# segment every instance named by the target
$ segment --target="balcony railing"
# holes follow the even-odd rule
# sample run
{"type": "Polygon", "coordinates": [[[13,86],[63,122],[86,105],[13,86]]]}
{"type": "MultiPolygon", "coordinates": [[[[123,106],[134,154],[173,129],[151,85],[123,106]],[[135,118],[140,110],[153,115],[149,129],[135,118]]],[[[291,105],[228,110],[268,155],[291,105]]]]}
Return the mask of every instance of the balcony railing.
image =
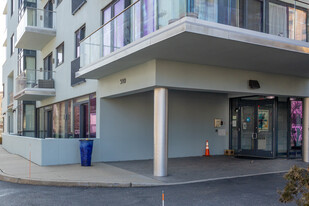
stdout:
{"type": "Polygon", "coordinates": [[[196,18],[207,21],[224,24],[274,35],[291,39],[308,42],[308,35],[309,31],[308,22],[309,13],[308,15],[309,4],[304,1],[284,0],[286,1],[272,1],[248,0],[246,1],[236,0],[149,0],[142,1],[138,0],[132,4],[83,40],[81,42],[81,67],[84,67],[113,52],[167,25],[172,23],[185,16],[196,18]]]}
{"type": "Polygon", "coordinates": [[[17,34],[16,43],[15,47],[23,49],[36,50],[43,50],[41,49],[56,36],[56,14],[54,11],[38,9],[37,8],[27,7],[27,8],[20,10],[19,17],[20,20],[17,29],[17,34]]]}
{"type": "Polygon", "coordinates": [[[56,21],[56,15],[55,11],[45,10],[36,8],[28,7],[26,7],[24,12],[21,12],[19,17],[20,19],[20,23],[23,23],[25,27],[26,26],[30,26],[34,27],[43,28],[55,29],[56,21]]]}
{"type": "Polygon", "coordinates": [[[20,74],[16,79],[16,93],[18,93],[27,88],[54,88],[54,81],[52,78],[52,72],[50,71],[40,71],[32,70],[28,69],[20,74]]]}

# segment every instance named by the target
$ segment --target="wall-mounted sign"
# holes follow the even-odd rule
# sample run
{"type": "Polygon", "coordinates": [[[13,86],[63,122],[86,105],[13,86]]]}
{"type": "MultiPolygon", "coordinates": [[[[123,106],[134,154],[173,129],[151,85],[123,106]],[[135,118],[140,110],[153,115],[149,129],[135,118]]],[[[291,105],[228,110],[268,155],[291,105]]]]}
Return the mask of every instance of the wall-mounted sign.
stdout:
{"type": "Polygon", "coordinates": [[[217,117],[214,121],[214,127],[216,128],[220,128],[222,124],[222,120],[221,119],[217,119],[217,117]]]}

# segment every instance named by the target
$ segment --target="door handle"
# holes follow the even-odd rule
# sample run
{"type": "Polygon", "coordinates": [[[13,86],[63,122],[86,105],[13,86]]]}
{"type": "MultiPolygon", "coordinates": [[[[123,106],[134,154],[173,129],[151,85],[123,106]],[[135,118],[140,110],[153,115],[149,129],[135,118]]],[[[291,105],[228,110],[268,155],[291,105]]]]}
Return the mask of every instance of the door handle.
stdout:
{"type": "Polygon", "coordinates": [[[252,137],[253,141],[255,139],[257,139],[257,133],[252,133],[252,137]]]}

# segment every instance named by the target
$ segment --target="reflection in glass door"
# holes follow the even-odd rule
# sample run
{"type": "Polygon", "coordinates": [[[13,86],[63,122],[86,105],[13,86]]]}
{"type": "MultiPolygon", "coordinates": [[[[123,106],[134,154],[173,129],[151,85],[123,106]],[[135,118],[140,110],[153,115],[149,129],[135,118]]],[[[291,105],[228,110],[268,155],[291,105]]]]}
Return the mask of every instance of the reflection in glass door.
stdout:
{"type": "Polygon", "coordinates": [[[255,110],[254,106],[250,105],[252,106],[243,106],[241,109],[241,149],[245,150],[249,150],[253,151],[254,149],[254,139],[256,138],[255,133],[255,110]]]}
{"type": "Polygon", "coordinates": [[[240,148],[240,155],[256,156],[261,157],[273,157],[273,121],[273,101],[242,101],[240,108],[241,112],[240,121],[240,148]]]}
{"type": "Polygon", "coordinates": [[[271,104],[261,104],[263,105],[258,105],[258,124],[257,143],[257,150],[260,151],[272,152],[273,132],[273,120],[272,116],[273,112],[273,105],[271,104]]]}

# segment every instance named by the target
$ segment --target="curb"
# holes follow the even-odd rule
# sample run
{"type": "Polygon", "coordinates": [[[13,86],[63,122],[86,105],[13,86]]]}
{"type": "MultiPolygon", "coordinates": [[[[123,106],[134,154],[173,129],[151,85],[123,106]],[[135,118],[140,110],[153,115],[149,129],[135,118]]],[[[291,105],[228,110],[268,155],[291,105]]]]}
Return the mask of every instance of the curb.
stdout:
{"type": "Polygon", "coordinates": [[[13,176],[9,175],[0,170],[0,181],[11,182],[11,183],[22,184],[34,185],[41,186],[46,186],[69,187],[82,187],[105,188],[133,188],[148,187],[169,186],[173,186],[190,184],[208,182],[222,180],[241,178],[259,176],[263,175],[276,174],[285,173],[289,170],[262,173],[243,175],[224,177],[206,179],[190,181],[173,183],[160,183],[156,184],[150,183],[149,184],[145,183],[117,183],[95,182],[87,182],[65,181],[42,180],[38,179],[20,178],[13,176]]]}

